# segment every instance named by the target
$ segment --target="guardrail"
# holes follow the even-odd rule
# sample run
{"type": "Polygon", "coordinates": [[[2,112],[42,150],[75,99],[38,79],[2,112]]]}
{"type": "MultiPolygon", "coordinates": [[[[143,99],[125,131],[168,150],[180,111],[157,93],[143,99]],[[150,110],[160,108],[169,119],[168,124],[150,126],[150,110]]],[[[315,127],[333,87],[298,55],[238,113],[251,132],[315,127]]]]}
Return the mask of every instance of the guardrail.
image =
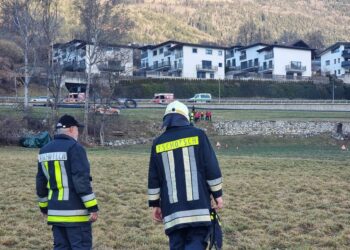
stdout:
{"type": "MultiPolygon", "coordinates": [[[[236,98],[238,99],[232,98],[221,98],[220,100],[214,97],[210,103],[205,103],[206,105],[211,104],[215,105],[218,104],[226,105],[245,104],[350,104],[350,100],[336,100],[328,99],[316,100],[296,99],[292,100],[288,99],[244,99],[236,98]]],[[[0,103],[3,104],[9,103],[10,104],[23,103],[24,99],[23,97],[0,97],[0,103]]],[[[138,103],[142,103],[147,104],[152,103],[152,99],[133,99],[138,103]]],[[[187,102],[190,99],[175,99],[190,105],[197,105],[202,103],[187,102]]],[[[28,102],[31,104],[40,103],[34,102],[28,102]]]]}

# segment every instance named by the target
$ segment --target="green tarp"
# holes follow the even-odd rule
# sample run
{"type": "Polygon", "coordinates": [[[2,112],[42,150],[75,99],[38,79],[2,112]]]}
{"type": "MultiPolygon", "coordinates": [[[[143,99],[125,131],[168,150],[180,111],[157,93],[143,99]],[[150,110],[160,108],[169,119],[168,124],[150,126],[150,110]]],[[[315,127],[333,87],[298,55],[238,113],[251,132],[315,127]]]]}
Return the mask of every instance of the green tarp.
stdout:
{"type": "Polygon", "coordinates": [[[34,148],[40,148],[44,146],[46,144],[51,141],[51,138],[48,132],[47,131],[34,135],[29,135],[25,136],[20,139],[20,143],[23,147],[34,148]]]}

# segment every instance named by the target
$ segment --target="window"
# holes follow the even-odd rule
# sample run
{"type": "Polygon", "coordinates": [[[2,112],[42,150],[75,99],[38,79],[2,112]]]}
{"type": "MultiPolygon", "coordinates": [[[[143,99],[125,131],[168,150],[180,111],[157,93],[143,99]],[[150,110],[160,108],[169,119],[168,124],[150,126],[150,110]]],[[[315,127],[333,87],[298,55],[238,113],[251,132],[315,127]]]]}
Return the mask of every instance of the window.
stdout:
{"type": "Polygon", "coordinates": [[[206,49],[206,54],[211,55],[212,55],[212,49],[206,49]]]}
{"type": "Polygon", "coordinates": [[[222,63],[219,63],[218,66],[221,67],[222,67],[222,63]]]}
{"type": "Polygon", "coordinates": [[[330,60],[327,60],[325,61],[326,65],[330,65],[330,60]]]}
{"type": "Polygon", "coordinates": [[[336,64],[336,59],[334,59],[334,64],[336,64]]]}
{"type": "Polygon", "coordinates": [[[339,69],[338,72],[339,76],[341,73],[339,69]]]}
{"type": "Polygon", "coordinates": [[[236,60],[234,59],[232,59],[232,66],[236,66],[236,60]]]}
{"type": "Polygon", "coordinates": [[[162,54],[163,52],[163,48],[159,49],[159,54],[162,54]]]}
{"type": "Polygon", "coordinates": [[[259,66],[259,62],[258,58],[255,58],[254,61],[254,66],[259,66]]]}
{"type": "Polygon", "coordinates": [[[294,69],[301,69],[301,62],[299,61],[291,61],[291,68],[294,69]]]}
{"type": "Polygon", "coordinates": [[[205,79],[206,77],[206,73],[204,72],[197,72],[197,78],[201,78],[205,79]]]}
{"type": "Polygon", "coordinates": [[[218,53],[219,56],[222,56],[222,50],[219,50],[218,53]]]}
{"type": "Polygon", "coordinates": [[[202,63],[202,68],[205,69],[211,69],[212,67],[212,62],[211,61],[207,61],[203,60],[202,63]]]}
{"type": "Polygon", "coordinates": [[[157,50],[154,50],[153,52],[153,56],[156,56],[157,54],[157,50]]]}
{"type": "Polygon", "coordinates": [[[334,71],[334,75],[336,75],[337,71],[335,69],[334,71]]]}
{"type": "Polygon", "coordinates": [[[210,73],[210,78],[213,79],[214,79],[214,73],[210,73]]]}
{"type": "Polygon", "coordinates": [[[195,53],[197,53],[197,48],[192,48],[192,52],[195,53]]]}
{"type": "Polygon", "coordinates": [[[231,61],[229,60],[228,59],[226,63],[228,68],[229,67],[231,66],[231,61]]]}
{"type": "Polygon", "coordinates": [[[340,58],[338,58],[338,63],[340,63],[340,58]]]}

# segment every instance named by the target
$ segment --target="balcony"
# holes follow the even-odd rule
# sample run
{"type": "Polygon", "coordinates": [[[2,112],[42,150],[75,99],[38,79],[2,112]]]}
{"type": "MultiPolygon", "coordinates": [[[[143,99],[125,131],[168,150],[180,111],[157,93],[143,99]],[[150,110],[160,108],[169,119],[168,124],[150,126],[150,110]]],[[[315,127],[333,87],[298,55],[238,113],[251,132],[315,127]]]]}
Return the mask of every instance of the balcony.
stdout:
{"type": "Polygon", "coordinates": [[[289,65],[286,65],[286,72],[302,72],[306,71],[306,66],[296,65],[292,65],[293,64],[289,65]]]}
{"type": "Polygon", "coordinates": [[[241,67],[239,66],[231,66],[233,65],[226,67],[226,70],[229,71],[240,71],[241,69],[241,67]]]}
{"type": "Polygon", "coordinates": [[[168,56],[171,55],[171,51],[165,51],[164,54],[164,56],[168,56]]]}
{"type": "Polygon", "coordinates": [[[182,50],[181,52],[179,52],[175,53],[175,59],[182,58],[183,56],[182,50]]]}
{"type": "Polygon", "coordinates": [[[246,54],[242,55],[238,58],[241,60],[245,60],[247,58],[246,54]]]}
{"type": "Polygon", "coordinates": [[[180,63],[175,66],[174,64],[169,71],[170,72],[182,71],[183,67],[183,66],[182,62],[180,65],[180,63]]]}
{"type": "Polygon", "coordinates": [[[64,70],[67,71],[85,71],[86,67],[85,62],[85,60],[83,60],[79,62],[64,62],[63,67],[64,70]]]}
{"type": "Polygon", "coordinates": [[[270,53],[265,54],[264,59],[267,60],[274,58],[274,53],[272,52],[268,52],[270,53]]]}
{"type": "Polygon", "coordinates": [[[163,71],[169,69],[171,66],[170,62],[162,62],[158,64],[155,64],[149,67],[148,70],[155,70],[153,71],[159,70],[163,71]]]}
{"type": "Polygon", "coordinates": [[[100,71],[114,72],[118,72],[125,71],[125,66],[109,64],[105,63],[101,63],[103,64],[98,64],[97,66],[100,71]]]}
{"type": "Polygon", "coordinates": [[[342,53],[342,57],[344,57],[346,59],[350,59],[350,50],[344,50],[342,53]]]}
{"type": "Polygon", "coordinates": [[[201,65],[196,65],[196,67],[197,71],[210,72],[214,72],[218,71],[218,66],[201,65]]]}
{"type": "Polygon", "coordinates": [[[346,69],[350,69],[350,61],[343,61],[341,64],[342,67],[346,69]]]}
{"type": "Polygon", "coordinates": [[[270,65],[267,65],[259,67],[259,72],[264,73],[272,72],[274,68],[274,65],[272,64],[268,64],[270,65]]]}
{"type": "Polygon", "coordinates": [[[148,57],[148,53],[141,53],[141,59],[147,58],[148,57]]]}

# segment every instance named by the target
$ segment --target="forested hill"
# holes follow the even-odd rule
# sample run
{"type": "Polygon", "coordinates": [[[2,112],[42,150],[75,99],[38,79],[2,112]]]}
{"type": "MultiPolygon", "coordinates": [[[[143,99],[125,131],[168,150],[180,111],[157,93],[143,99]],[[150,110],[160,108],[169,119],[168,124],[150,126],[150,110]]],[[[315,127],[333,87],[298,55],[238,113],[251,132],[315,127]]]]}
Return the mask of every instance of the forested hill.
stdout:
{"type": "MultiPolygon", "coordinates": [[[[328,45],[337,41],[350,41],[349,25],[350,21],[350,0],[345,0],[124,0],[123,4],[115,7],[113,11],[122,13],[120,20],[127,21],[132,24],[122,42],[137,42],[141,43],[158,42],[170,39],[192,42],[212,42],[224,44],[231,44],[237,41],[241,42],[248,38],[242,36],[242,25],[246,25],[245,29],[255,29],[254,37],[258,37],[267,42],[271,42],[279,40],[307,39],[315,39],[319,35],[323,36],[324,45],[328,45]]],[[[71,31],[79,30],[79,23],[71,0],[62,0],[61,7],[65,22],[63,39],[68,39],[73,36],[71,31]]]]}

